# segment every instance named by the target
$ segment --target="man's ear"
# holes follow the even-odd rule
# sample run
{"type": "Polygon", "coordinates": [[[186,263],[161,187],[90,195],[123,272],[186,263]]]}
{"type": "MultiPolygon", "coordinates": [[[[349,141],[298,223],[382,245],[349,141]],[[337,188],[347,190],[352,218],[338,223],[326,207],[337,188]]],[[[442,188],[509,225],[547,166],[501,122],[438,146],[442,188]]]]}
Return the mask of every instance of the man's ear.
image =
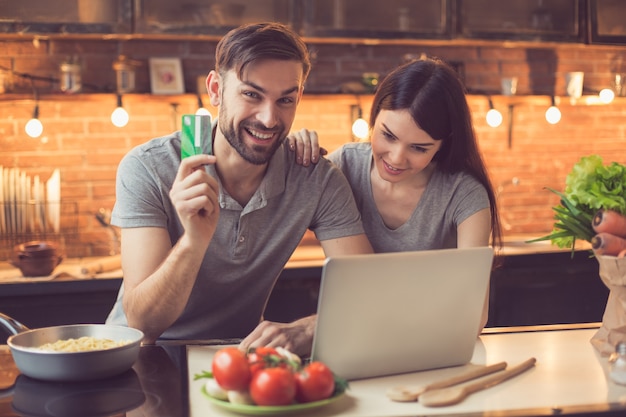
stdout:
{"type": "Polygon", "coordinates": [[[222,80],[218,73],[213,69],[208,75],[206,82],[207,86],[207,89],[211,105],[216,107],[220,105],[220,88],[222,80]]]}

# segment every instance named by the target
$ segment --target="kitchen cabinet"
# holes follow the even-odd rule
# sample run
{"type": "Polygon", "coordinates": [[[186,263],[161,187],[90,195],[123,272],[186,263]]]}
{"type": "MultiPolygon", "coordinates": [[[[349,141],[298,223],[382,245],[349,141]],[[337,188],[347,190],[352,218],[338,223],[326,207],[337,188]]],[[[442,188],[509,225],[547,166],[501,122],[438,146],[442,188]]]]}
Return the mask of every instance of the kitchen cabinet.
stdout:
{"type": "Polygon", "coordinates": [[[624,7],[619,0],[475,0],[389,0],[382,2],[375,0],[221,0],[217,1],[191,0],[176,2],[165,0],[78,0],[74,2],[62,2],[52,8],[47,0],[0,0],[0,33],[37,34],[105,34],[143,37],[147,35],[172,36],[178,35],[220,37],[233,28],[242,24],[261,21],[276,21],[289,25],[306,38],[324,38],[337,42],[348,42],[355,39],[393,39],[397,40],[440,39],[523,40],[528,41],[587,42],[587,27],[592,27],[591,35],[593,42],[623,42],[626,33],[620,21],[624,7]]]}
{"type": "Polygon", "coordinates": [[[48,0],[0,0],[0,33],[60,33],[91,34],[129,33],[131,29],[132,9],[131,0],[92,0],[60,1],[52,2],[48,0]]]}
{"type": "Polygon", "coordinates": [[[573,255],[568,251],[563,251],[550,253],[522,254],[504,257],[501,266],[492,272],[490,291],[490,309],[488,327],[523,326],[531,325],[588,323],[601,321],[609,292],[599,276],[599,268],[597,260],[591,256],[588,250],[578,250],[573,255]]]}
{"type": "Polygon", "coordinates": [[[309,0],[304,3],[304,13],[303,36],[378,38],[451,38],[451,23],[450,0],[433,0],[426,2],[418,0],[388,0],[383,2],[377,1],[347,0],[309,0]]]}
{"type": "Polygon", "coordinates": [[[457,9],[457,24],[458,36],[467,38],[526,40],[576,42],[584,42],[584,12],[583,3],[579,0],[542,0],[520,1],[482,0],[458,0],[457,9]]]}
{"type": "Polygon", "coordinates": [[[227,0],[207,2],[203,0],[190,0],[183,2],[173,2],[169,0],[135,0],[135,32],[140,33],[196,34],[209,35],[223,35],[231,29],[243,24],[261,21],[275,21],[290,25],[294,23],[294,0],[227,0]]]}
{"type": "Polygon", "coordinates": [[[589,0],[588,6],[590,41],[593,44],[622,44],[626,43],[626,25],[624,21],[624,16],[626,16],[626,3],[622,0],[589,0]]]}
{"type": "MultiPolygon", "coordinates": [[[[30,328],[34,328],[70,324],[103,323],[114,304],[122,279],[100,279],[58,280],[41,282],[6,284],[0,283],[0,311],[17,320],[30,328]]],[[[4,343],[8,334],[4,328],[0,327],[0,343],[4,343]]]]}

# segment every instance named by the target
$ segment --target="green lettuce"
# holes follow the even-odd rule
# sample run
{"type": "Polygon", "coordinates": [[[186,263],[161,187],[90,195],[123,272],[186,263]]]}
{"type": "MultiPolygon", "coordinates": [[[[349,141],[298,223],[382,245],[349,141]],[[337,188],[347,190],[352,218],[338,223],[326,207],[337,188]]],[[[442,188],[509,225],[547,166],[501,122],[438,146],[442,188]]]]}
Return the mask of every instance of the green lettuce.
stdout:
{"type": "Polygon", "coordinates": [[[564,191],[560,192],[550,188],[548,190],[560,196],[560,204],[553,208],[555,221],[552,233],[546,236],[529,241],[530,242],[549,240],[560,248],[573,248],[577,238],[590,242],[595,233],[592,227],[592,219],[599,209],[613,210],[626,215],[626,166],[614,162],[608,165],[604,165],[601,157],[597,155],[589,155],[581,158],[566,178],[566,186],[564,191]]]}

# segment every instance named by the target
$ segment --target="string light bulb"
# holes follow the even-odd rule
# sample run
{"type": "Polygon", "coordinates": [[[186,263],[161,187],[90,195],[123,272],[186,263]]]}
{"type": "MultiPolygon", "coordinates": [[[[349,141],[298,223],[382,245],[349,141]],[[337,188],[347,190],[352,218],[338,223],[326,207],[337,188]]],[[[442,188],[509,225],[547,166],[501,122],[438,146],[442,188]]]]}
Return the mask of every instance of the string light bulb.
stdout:
{"type": "Polygon", "coordinates": [[[546,110],[545,115],[546,121],[551,124],[558,124],[561,119],[561,113],[556,104],[554,96],[552,96],[551,99],[551,106],[546,110]]]}
{"type": "Polygon", "coordinates": [[[494,128],[499,126],[502,124],[503,118],[502,113],[495,109],[492,101],[490,97],[488,97],[489,106],[490,108],[486,115],[486,121],[489,126],[494,128]]]}
{"type": "Polygon", "coordinates": [[[36,138],[40,137],[43,132],[43,125],[39,119],[39,108],[38,95],[36,89],[34,93],[35,99],[35,106],[33,110],[33,114],[31,119],[26,123],[25,127],[25,131],[28,136],[32,138],[36,138]]]}
{"type": "Polygon", "coordinates": [[[611,103],[614,99],[615,97],[615,93],[612,89],[608,88],[604,88],[606,89],[602,89],[599,93],[599,96],[600,102],[607,104],[611,103]]]}
{"type": "Polygon", "coordinates": [[[39,106],[40,105],[36,104],[33,113],[33,117],[26,123],[25,127],[25,131],[27,135],[33,138],[38,138],[43,132],[43,126],[41,122],[38,117],[39,117],[39,106]]]}
{"type": "Polygon", "coordinates": [[[114,110],[111,115],[111,121],[114,126],[119,127],[123,127],[127,125],[129,121],[129,116],[128,112],[124,108],[122,102],[122,98],[121,94],[117,94],[117,106],[114,110]]]}
{"type": "Polygon", "coordinates": [[[369,126],[367,122],[361,117],[359,117],[353,122],[352,127],[352,132],[355,137],[361,140],[363,140],[367,138],[369,133],[369,126]]]}
{"type": "MultiPolygon", "coordinates": [[[[354,137],[358,140],[365,140],[369,135],[369,126],[367,122],[362,115],[362,109],[360,103],[351,106],[351,119],[353,122],[351,128],[351,132],[354,137]]],[[[357,94],[357,102],[359,98],[357,94]]]]}

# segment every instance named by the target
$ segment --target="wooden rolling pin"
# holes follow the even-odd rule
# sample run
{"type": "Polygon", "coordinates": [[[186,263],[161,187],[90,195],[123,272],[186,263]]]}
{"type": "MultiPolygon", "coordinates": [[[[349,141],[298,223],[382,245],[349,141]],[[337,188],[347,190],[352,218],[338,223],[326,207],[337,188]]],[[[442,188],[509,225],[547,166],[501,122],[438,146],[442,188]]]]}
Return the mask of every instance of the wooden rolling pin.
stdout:
{"type": "Polygon", "coordinates": [[[120,269],[121,267],[121,255],[115,255],[113,256],[105,257],[86,263],[81,266],[81,274],[88,276],[93,276],[99,273],[120,269]]]}

